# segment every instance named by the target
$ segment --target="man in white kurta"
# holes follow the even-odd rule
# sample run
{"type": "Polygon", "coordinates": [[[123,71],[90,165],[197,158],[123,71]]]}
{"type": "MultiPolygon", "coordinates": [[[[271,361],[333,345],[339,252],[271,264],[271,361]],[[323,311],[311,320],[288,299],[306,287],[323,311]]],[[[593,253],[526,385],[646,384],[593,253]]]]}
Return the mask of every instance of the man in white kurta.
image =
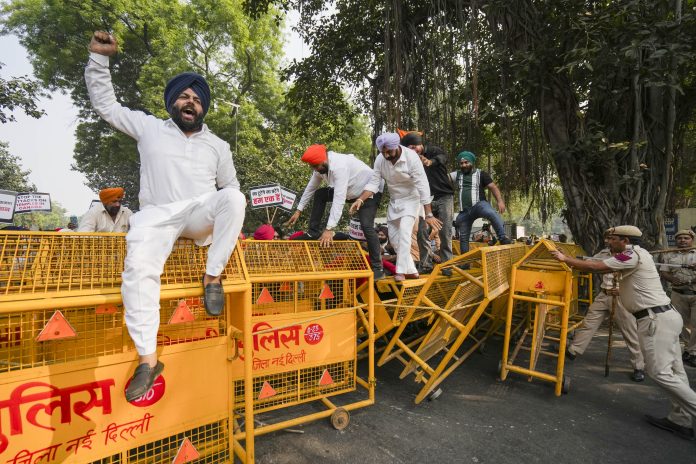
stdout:
{"type": "Polygon", "coordinates": [[[139,111],[130,110],[117,102],[111,82],[108,57],[117,52],[117,41],[108,33],[96,31],[90,44],[90,58],[85,70],[85,78],[91,101],[96,112],[114,127],[137,140],[141,163],[139,200],[142,209],[131,217],[121,289],[124,303],[126,324],[141,359],[126,391],[127,401],[133,401],[146,393],[164,368],[156,353],[159,320],[160,277],[175,241],[180,236],[193,238],[200,246],[210,244],[206,269],[203,281],[206,310],[212,315],[219,315],[225,305],[221,282],[221,274],[233,250],[244,220],[245,196],[240,192],[229,144],[214,135],[202,121],[210,102],[210,90],[203,77],[193,73],[183,73],[170,80],[165,91],[165,102],[171,118],[165,121],[139,111]]]}
{"type": "Polygon", "coordinates": [[[124,194],[123,188],[118,187],[102,189],[99,194],[102,203],[96,204],[89,209],[81,219],[77,232],[111,232],[124,233],[128,231],[130,217],[134,214],[130,209],[122,205],[124,194]]]}
{"type": "Polygon", "coordinates": [[[431,208],[431,197],[428,181],[421,160],[415,151],[400,145],[400,139],[397,133],[384,133],[377,138],[376,143],[379,153],[374,164],[372,178],[361,195],[351,206],[351,212],[358,211],[363,201],[379,191],[382,180],[386,182],[389,191],[390,199],[387,215],[387,220],[389,239],[397,254],[395,281],[402,281],[408,278],[418,278],[418,272],[410,252],[412,231],[421,206],[424,206],[426,222],[438,232],[443,224],[433,214],[431,208]]]}

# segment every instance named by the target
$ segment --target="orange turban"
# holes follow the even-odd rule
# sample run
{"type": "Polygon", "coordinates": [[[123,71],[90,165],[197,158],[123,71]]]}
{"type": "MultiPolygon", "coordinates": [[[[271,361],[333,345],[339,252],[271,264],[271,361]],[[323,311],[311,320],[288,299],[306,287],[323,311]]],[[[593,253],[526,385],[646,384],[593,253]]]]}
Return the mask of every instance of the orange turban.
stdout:
{"type": "Polygon", "coordinates": [[[313,165],[316,165],[324,162],[328,159],[326,146],[321,144],[315,144],[308,147],[301,158],[303,162],[313,165]]]}
{"type": "Polygon", "coordinates": [[[113,188],[107,188],[100,191],[99,196],[102,203],[110,203],[118,199],[122,199],[124,196],[124,189],[119,187],[115,187],[113,188]]]}

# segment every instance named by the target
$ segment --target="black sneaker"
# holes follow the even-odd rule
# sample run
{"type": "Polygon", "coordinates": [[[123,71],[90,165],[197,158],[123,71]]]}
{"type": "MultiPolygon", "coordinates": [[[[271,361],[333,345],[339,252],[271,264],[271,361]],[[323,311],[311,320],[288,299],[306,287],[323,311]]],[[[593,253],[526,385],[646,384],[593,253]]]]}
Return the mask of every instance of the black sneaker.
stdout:
{"type": "Polygon", "coordinates": [[[441,274],[448,277],[452,276],[452,269],[448,268],[444,269],[442,269],[441,274]]]}
{"type": "Polygon", "coordinates": [[[669,431],[673,433],[679,437],[690,441],[694,441],[694,436],[693,429],[688,427],[681,426],[673,422],[666,417],[662,418],[654,417],[656,416],[646,415],[645,418],[650,424],[662,429],[669,431]]]}
{"type": "Polygon", "coordinates": [[[632,381],[637,382],[643,382],[645,379],[645,375],[644,370],[638,369],[634,369],[634,370],[630,377],[632,381]]]}
{"type": "Polygon", "coordinates": [[[489,247],[490,246],[495,246],[498,241],[496,237],[492,237],[488,242],[489,247]]]}
{"type": "Polygon", "coordinates": [[[507,245],[512,243],[512,240],[509,238],[505,236],[504,236],[500,238],[500,244],[503,245],[507,245]]]}
{"type": "Polygon", "coordinates": [[[383,270],[384,269],[375,269],[377,270],[373,270],[374,280],[375,281],[381,280],[381,279],[385,278],[385,274],[383,270]]]}

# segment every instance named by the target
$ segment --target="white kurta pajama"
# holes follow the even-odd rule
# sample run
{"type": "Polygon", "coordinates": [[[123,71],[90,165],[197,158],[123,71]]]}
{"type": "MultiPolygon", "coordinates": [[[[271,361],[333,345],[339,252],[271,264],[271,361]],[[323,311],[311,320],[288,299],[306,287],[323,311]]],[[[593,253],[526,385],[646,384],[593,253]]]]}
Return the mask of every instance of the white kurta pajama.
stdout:
{"type": "Polygon", "coordinates": [[[388,207],[387,218],[389,241],[397,253],[396,270],[397,274],[414,274],[418,272],[410,252],[412,231],[417,217],[422,206],[431,203],[431,197],[428,181],[421,160],[416,152],[404,146],[400,146],[402,152],[400,157],[394,165],[380,154],[376,157],[371,180],[364,189],[375,193],[379,190],[380,182],[384,180],[389,190],[390,202],[388,207]]]}
{"type": "Polygon", "coordinates": [[[181,236],[193,239],[201,246],[211,244],[208,254],[206,273],[213,276],[220,275],[230,257],[243,224],[246,201],[240,189],[229,145],[216,136],[204,125],[201,131],[187,137],[171,119],[165,121],[139,111],[134,111],[122,106],[117,102],[111,82],[108,57],[92,53],[84,74],[92,105],[99,115],[113,126],[136,140],[141,161],[139,198],[141,209],[130,218],[130,230],[126,236],[127,250],[121,288],[125,311],[126,326],[139,354],[148,355],[156,351],[159,322],[160,278],[166,261],[177,238],[181,236]]]}

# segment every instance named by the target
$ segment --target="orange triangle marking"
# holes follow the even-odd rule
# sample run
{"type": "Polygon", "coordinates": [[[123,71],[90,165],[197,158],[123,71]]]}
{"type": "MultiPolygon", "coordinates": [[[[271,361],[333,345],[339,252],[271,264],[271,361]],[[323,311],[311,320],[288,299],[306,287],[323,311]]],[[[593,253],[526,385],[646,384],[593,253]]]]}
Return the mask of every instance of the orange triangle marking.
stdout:
{"type": "Polygon", "coordinates": [[[282,292],[290,292],[292,291],[292,287],[289,282],[283,282],[281,285],[279,290],[282,292]]]}
{"type": "Polygon", "coordinates": [[[266,287],[264,287],[261,292],[258,298],[256,303],[259,304],[273,303],[275,301],[274,300],[272,296],[266,287]]]}
{"type": "Polygon", "coordinates": [[[334,382],[328,370],[329,369],[325,369],[319,381],[318,385],[320,386],[324,386],[333,384],[334,382]]]}
{"type": "Polygon", "coordinates": [[[200,458],[200,453],[196,449],[188,438],[185,438],[182,443],[172,463],[173,464],[183,464],[194,460],[200,458]]]}
{"type": "Polygon", "coordinates": [[[258,398],[260,400],[266,399],[274,396],[277,394],[276,390],[272,388],[268,381],[264,381],[264,383],[262,387],[259,395],[258,398]]]}
{"type": "Polygon", "coordinates": [[[334,298],[334,295],[331,290],[328,284],[324,284],[323,290],[322,291],[319,297],[321,299],[330,299],[334,298]]]}
{"type": "Polygon", "coordinates": [[[181,300],[169,319],[168,324],[177,324],[189,322],[194,322],[195,318],[193,314],[190,310],[185,300],[181,300]]]}
{"type": "Polygon", "coordinates": [[[44,342],[42,341],[52,340],[75,337],[78,335],[75,330],[63,315],[61,311],[56,310],[37,337],[35,341],[44,342]]]}
{"type": "Polygon", "coordinates": [[[96,314],[114,314],[118,311],[116,305],[110,304],[104,304],[102,305],[98,305],[96,308],[96,314]]]}

